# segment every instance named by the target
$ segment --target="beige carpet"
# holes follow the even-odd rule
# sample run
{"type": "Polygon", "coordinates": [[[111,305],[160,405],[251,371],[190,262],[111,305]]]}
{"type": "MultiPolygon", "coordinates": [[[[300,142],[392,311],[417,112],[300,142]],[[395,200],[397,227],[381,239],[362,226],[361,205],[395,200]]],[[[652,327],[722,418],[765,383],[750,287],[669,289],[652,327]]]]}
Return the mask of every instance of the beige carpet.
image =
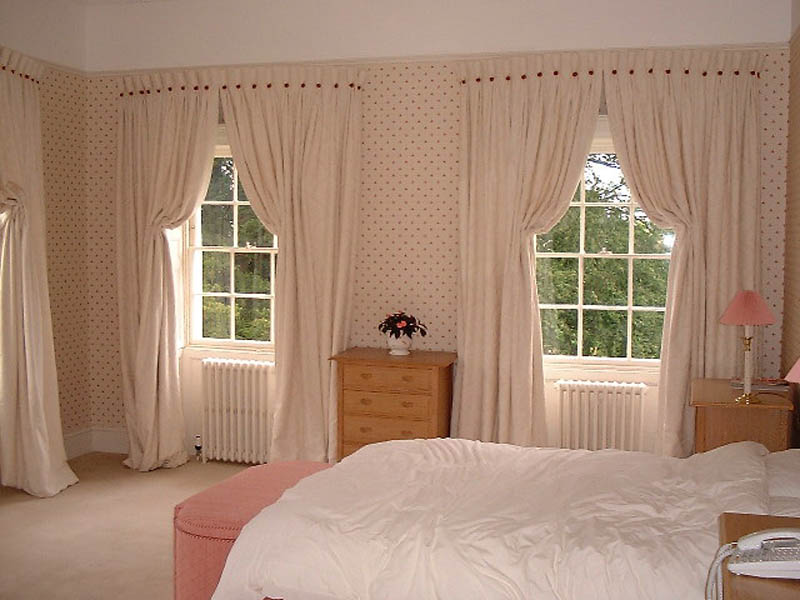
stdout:
{"type": "Polygon", "coordinates": [[[177,469],[163,469],[147,473],[134,472],[122,466],[123,455],[93,453],[69,461],[80,482],[51,499],[37,499],[15,489],[0,487],[0,600],[56,598],[74,600],[167,600],[172,598],[172,518],[174,504],[242,470],[242,465],[191,462],[177,469]]]}

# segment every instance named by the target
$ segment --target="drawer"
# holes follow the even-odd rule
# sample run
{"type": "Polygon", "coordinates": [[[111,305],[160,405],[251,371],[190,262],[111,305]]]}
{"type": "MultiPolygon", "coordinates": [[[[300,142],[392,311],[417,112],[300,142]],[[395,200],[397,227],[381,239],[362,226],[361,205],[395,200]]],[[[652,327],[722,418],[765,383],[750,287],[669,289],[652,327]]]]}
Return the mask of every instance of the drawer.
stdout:
{"type": "Polygon", "coordinates": [[[343,400],[344,414],[349,415],[358,414],[419,419],[427,417],[430,397],[425,395],[396,394],[380,392],[349,390],[343,390],[343,400]]]}
{"type": "Polygon", "coordinates": [[[346,416],[343,425],[344,433],[343,440],[345,446],[354,442],[366,443],[398,439],[411,439],[429,437],[429,427],[427,422],[417,421],[410,421],[364,416],[346,416]]]}
{"type": "Polygon", "coordinates": [[[343,388],[382,391],[395,391],[425,393],[430,391],[432,379],[430,369],[417,369],[398,367],[381,367],[352,364],[345,364],[343,372],[343,388]]]}

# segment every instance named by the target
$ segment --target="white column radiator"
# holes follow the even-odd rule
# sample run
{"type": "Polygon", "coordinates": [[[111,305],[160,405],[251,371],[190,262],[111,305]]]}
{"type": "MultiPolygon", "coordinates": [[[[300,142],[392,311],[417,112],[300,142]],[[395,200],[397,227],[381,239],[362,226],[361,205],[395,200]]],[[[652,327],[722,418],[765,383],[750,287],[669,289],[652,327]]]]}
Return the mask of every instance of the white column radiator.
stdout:
{"type": "Polygon", "coordinates": [[[647,387],[644,383],[628,383],[560,380],[555,383],[559,392],[560,416],[560,439],[562,448],[598,450],[608,448],[627,450],[644,450],[643,425],[645,392],[647,387]]]}
{"type": "Polygon", "coordinates": [[[202,444],[202,461],[211,459],[258,464],[268,462],[272,423],[272,414],[270,398],[275,396],[274,363],[262,361],[207,358],[202,360],[203,395],[202,444]]]}

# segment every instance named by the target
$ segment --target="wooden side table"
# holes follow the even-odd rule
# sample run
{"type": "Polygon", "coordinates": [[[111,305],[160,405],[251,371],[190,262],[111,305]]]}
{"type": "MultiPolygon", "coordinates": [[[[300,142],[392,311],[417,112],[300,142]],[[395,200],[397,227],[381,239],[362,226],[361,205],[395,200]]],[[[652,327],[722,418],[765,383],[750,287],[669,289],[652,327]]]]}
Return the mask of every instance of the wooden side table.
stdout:
{"type": "Polygon", "coordinates": [[[391,356],[386,349],[370,348],[351,348],[332,357],[337,363],[338,385],[338,457],[343,458],[369,443],[398,439],[445,437],[449,434],[452,393],[452,366],[458,356],[453,352],[412,351],[408,356],[391,356]]]}
{"type": "MultiPolygon", "coordinates": [[[[800,580],[771,579],[740,575],[735,575],[727,570],[726,564],[723,564],[723,587],[725,600],[787,600],[800,598],[800,580]]],[[[796,518],[738,513],[723,513],[719,519],[719,540],[721,545],[738,540],[742,536],[752,532],[776,528],[800,528],[800,519],[796,518]]]]}
{"type": "Polygon", "coordinates": [[[695,452],[703,452],[730,443],[740,441],[754,441],[762,443],[772,452],[788,449],[791,445],[792,417],[794,408],[791,391],[762,392],[756,393],[760,403],[745,404],[735,403],[735,399],[742,391],[731,387],[728,379],[694,379],[691,388],[691,405],[696,408],[695,433],[695,452]]]}

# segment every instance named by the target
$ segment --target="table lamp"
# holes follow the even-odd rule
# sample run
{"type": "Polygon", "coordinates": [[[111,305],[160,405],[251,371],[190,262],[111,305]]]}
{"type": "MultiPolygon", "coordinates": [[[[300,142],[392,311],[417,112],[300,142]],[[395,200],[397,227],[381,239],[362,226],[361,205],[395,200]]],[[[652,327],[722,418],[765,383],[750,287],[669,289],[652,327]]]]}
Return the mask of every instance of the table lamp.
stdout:
{"type": "Polygon", "coordinates": [[[757,292],[750,290],[742,290],[737,293],[721,317],[719,323],[729,325],[744,325],[743,345],[744,351],[744,393],[735,400],[747,404],[758,402],[757,398],[752,393],[752,361],[751,348],[754,325],[767,325],[775,323],[775,317],[764,300],[757,292]]]}
{"type": "Polygon", "coordinates": [[[794,383],[800,383],[800,359],[798,359],[793,366],[789,371],[784,378],[786,381],[794,383]]]}

